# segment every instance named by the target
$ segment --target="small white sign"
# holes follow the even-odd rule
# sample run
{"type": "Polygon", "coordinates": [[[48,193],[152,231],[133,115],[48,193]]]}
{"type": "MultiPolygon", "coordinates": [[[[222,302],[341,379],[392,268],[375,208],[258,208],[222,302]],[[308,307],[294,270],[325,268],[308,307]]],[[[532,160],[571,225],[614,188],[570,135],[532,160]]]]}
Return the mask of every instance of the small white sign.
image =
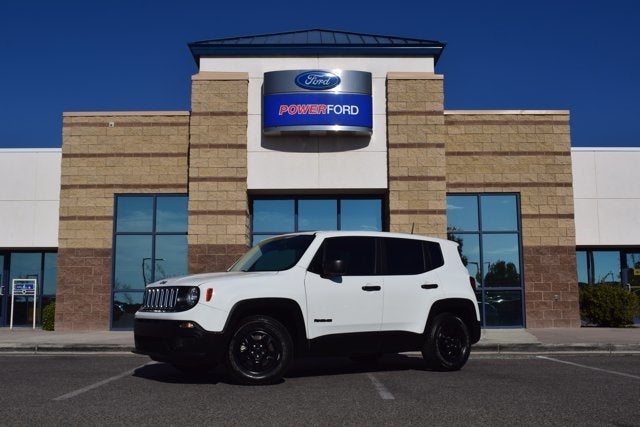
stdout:
{"type": "Polygon", "coordinates": [[[10,329],[13,329],[14,307],[15,299],[15,295],[22,296],[33,296],[33,329],[35,329],[36,323],[36,315],[37,293],[37,279],[13,279],[11,289],[11,306],[10,325],[10,329]]]}

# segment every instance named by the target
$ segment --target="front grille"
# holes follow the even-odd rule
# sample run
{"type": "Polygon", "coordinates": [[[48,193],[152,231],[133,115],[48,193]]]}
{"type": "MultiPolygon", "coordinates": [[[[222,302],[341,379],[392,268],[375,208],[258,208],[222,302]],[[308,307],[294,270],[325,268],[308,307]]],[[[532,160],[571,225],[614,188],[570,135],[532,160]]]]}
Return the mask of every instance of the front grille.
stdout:
{"type": "Polygon", "coordinates": [[[160,287],[156,288],[149,288],[145,289],[143,302],[141,310],[146,311],[175,311],[178,300],[179,288],[177,287],[160,287]]]}

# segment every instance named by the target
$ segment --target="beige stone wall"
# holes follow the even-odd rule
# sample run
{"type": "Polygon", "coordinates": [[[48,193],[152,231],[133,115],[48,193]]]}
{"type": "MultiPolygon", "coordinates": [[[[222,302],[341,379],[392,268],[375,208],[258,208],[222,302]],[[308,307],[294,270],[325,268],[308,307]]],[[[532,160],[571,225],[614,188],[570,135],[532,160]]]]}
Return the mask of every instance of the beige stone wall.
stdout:
{"type": "Polygon", "coordinates": [[[105,330],[109,328],[112,280],[111,276],[114,208],[114,195],[126,193],[187,193],[187,180],[189,116],[186,112],[140,113],[64,113],[63,128],[58,267],[56,309],[56,330],[105,330]]]}
{"type": "Polygon", "coordinates": [[[201,73],[193,77],[192,88],[192,109],[190,130],[189,201],[189,272],[223,271],[248,248],[247,156],[248,75],[244,73],[201,73]]]}
{"type": "Polygon", "coordinates": [[[389,73],[387,77],[387,122],[389,177],[389,231],[408,232],[442,237],[446,237],[446,192],[445,129],[443,109],[443,80],[441,76],[430,73],[389,73]]]}
{"type": "Polygon", "coordinates": [[[569,116],[567,112],[450,112],[445,113],[446,133],[446,184],[448,193],[514,192],[520,194],[522,221],[522,233],[527,327],[576,327],[580,325],[575,254],[575,232],[573,203],[569,116]]]}

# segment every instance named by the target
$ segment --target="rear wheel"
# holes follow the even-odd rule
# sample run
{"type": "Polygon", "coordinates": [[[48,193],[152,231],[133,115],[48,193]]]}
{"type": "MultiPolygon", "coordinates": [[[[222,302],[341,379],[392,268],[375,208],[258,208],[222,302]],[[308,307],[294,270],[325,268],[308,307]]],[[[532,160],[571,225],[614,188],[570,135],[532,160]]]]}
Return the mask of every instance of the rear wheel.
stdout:
{"type": "Polygon", "coordinates": [[[242,320],[237,327],[232,337],[227,350],[226,361],[230,374],[238,383],[258,385],[274,383],[280,381],[286,372],[292,359],[292,353],[293,347],[291,338],[286,328],[277,320],[267,316],[253,316],[242,320]]]}
{"type": "Polygon", "coordinates": [[[468,329],[465,323],[457,315],[450,313],[441,313],[434,318],[427,333],[427,338],[422,350],[422,354],[429,367],[441,371],[453,371],[461,369],[467,362],[470,352],[470,341],[468,329]]]}

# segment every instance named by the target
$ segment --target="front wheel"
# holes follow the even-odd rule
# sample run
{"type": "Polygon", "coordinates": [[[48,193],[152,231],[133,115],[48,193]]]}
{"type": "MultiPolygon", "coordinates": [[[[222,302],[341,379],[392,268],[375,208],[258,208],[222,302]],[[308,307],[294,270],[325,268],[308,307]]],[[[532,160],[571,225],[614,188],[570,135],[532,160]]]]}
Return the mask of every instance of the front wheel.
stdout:
{"type": "Polygon", "coordinates": [[[226,357],[226,362],[230,373],[235,380],[240,383],[257,385],[270,384],[280,381],[286,372],[292,359],[292,353],[293,347],[290,335],[285,327],[278,320],[265,316],[253,316],[242,320],[234,332],[229,344],[226,357]]]}
{"type": "Polygon", "coordinates": [[[427,338],[422,350],[422,354],[429,367],[441,371],[453,371],[461,369],[467,361],[470,353],[470,341],[468,329],[465,323],[457,316],[451,313],[441,313],[434,318],[427,333],[427,338]]]}

